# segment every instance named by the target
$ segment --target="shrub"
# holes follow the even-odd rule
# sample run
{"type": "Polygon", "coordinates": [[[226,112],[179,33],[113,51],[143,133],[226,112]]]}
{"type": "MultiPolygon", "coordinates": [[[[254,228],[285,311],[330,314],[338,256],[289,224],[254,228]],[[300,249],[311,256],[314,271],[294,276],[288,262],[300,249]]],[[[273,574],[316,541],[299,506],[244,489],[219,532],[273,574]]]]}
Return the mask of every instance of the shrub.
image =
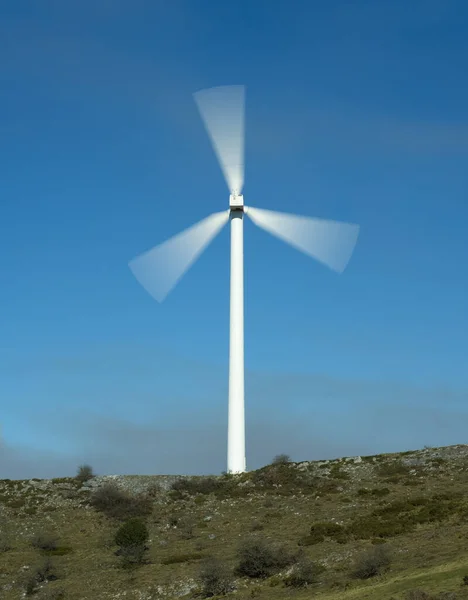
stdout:
{"type": "Polygon", "coordinates": [[[0,553],[5,552],[11,549],[12,545],[11,544],[11,534],[10,527],[8,521],[4,518],[0,518],[0,553]]]}
{"type": "Polygon", "coordinates": [[[328,479],[327,479],[320,482],[318,491],[322,494],[336,494],[341,492],[342,490],[341,486],[335,481],[328,479]]]}
{"type": "Polygon", "coordinates": [[[243,541],[239,547],[238,552],[238,556],[239,562],[236,571],[238,575],[261,579],[269,577],[277,573],[282,569],[295,563],[297,557],[289,551],[283,546],[276,545],[261,537],[252,537],[243,541]]]}
{"type": "Polygon", "coordinates": [[[55,551],[58,546],[58,538],[54,533],[45,531],[38,532],[32,537],[31,542],[32,546],[38,549],[49,551],[55,551]]]}
{"type": "Polygon", "coordinates": [[[357,559],[352,573],[355,578],[362,579],[368,579],[381,574],[387,570],[391,562],[390,552],[388,547],[385,545],[377,545],[360,555],[357,559]]]}
{"type": "Polygon", "coordinates": [[[286,586],[296,588],[307,587],[307,586],[317,582],[318,576],[324,569],[321,565],[317,565],[305,556],[301,556],[291,572],[291,574],[286,577],[284,582],[286,586]]]}
{"type": "Polygon", "coordinates": [[[6,552],[12,548],[9,535],[3,532],[0,532],[0,553],[5,552],[6,552]]]}
{"type": "Polygon", "coordinates": [[[30,574],[26,579],[24,584],[25,590],[25,594],[26,596],[30,596],[34,594],[36,590],[37,582],[35,575],[36,574],[30,574]]]}
{"type": "Polygon", "coordinates": [[[387,538],[413,531],[414,525],[403,519],[389,518],[385,519],[372,515],[368,515],[370,516],[357,518],[347,527],[347,532],[356,539],[366,540],[373,538],[387,538]]]}
{"type": "Polygon", "coordinates": [[[173,482],[171,489],[177,492],[188,495],[202,494],[207,495],[215,492],[219,490],[222,484],[219,480],[213,477],[201,477],[203,478],[193,479],[180,478],[173,482]]]}
{"type": "Polygon", "coordinates": [[[291,462],[291,458],[286,454],[277,454],[273,459],[271,463],[273,465],[283,464],[287,464],[291,462]]]}
{"type": "Polygon", "coordinates": [[[140,564],[144,561],[144,555],[147,548],[145,544],[149,536],[147,528],[144,522],[139,518],[131,518],[118,529],[115,538],[115,543],[120,547],[116,554],[122,557],[123,562],[125,566],[140,564]]]}
{"type": "Polygon", "coordinates": [[[145,553],[148,547],[144,545],[136,545],[134,546],[123,547],[118,550],[116,554],[121,557],[122,561],[122,566],[125,568],[143,564],[145,561],[145,553]]]}
{"type": "Polygon", "coordinates": [[[80,465],[77,472],[76,479],[82,483],[83,483],[95,477],[93,470],[91,466],[87,464],[83,464],[85,465],[80,465]]]}
{"type": "Polygon", "coordinates": [[[305,473],[300,471],[291,463],[281,463],[266,466],[252,473],[251,480],[254,484],[263,488],[276,488],[280,486],[284,488],[284,491],[287,495],[291,490],[312,491],[316,489],[315,481],[311,479],[305,473]]]}
{"type": "Polygon", "coordinates": [[[29,596],[35,594],[37,587],[39,583],[47,582],[56,580],[58,578],[55,572],[55,568],[50,558],[47,558],[46,560],[34,569],[31,573],[27,575],[24,583],[26,595],[29,596]]]}
{"type": "MultiPolygon", "coordinates": [[[[180,536],[184,539],[192,539],[195,534],[195,530],[196,522],[194,518],[190,516],[184,516],[179,520],[178,524],[178,528],[180,532],[180,536]]],[[[206,528],[206,523],[204,522],[200,525],[201,527],[205,526],[206,528]]]]}
{"type": "Polygon", "coordinates": [[[151,498],[155,498],[159,496],[161,494],[162,490],[161,486],[157,483],[151,483],[148,487],[146,492],[149,497],[151,498]]]}
{"type": "Polygon", "coordinates": [[[214,557],[208,557],[203,563],[199,572],[199,577],[202,587],[202,595],[206,598],[220,595],[224,595],[234,590],[233,582],[230,570],[225,563],[214,557]]]}
{"type": "Polygon", "coordinates": [[[357,539],[384,538],[392,537],[400,534],[412,532],[418,524],[422,524],[442,521],[448,517],[461,511],[463,504],[463,497],[456,494],[438,494],[431,497],[415,497],[392,502],[375,510],[368,516],[355,519],[348,527],[348,532],[357,539]]]}
{"type": "Polygon", "coordinates": [[[176,515],[172,514],[174,515],[170,515],[168,521],[168,525],[171,527],[177,527],[178,523],[179,523],[180,517],[176,515]]]}
{"type": "Polygon", "coordinates": [[[299,541],[299,545],[306,546],[314,545],[322,542],[329,538],[341,543],[345,543],[348,537],[346,529],[337,523],[331,522],[319,522],[312,525],[308,536],[306,536],[299,541]]]}
{"type": "Polygon", "coordinates": [[[398,461],[385,463],[380,465],[377,469],[376,474],[381,477],[388,478],[394,478],[399,476],[408,475],[410,471],[410,467],[404,464],[400,460],[396,460],[398,461]]]}
{"type": "Polygon", "coordinates": [[[152,509],[152,501],[150,497],[146,495],[141,495],[133,496],[126,492],[120,489],[114,483],[106,483],[92,494],[90,502],[95,509],[101,511],[109,517],[119,519],[126,519],[134,517],[142,517],[148,515],[152,509]]]}
{"type": "Polygon", "coordinates": [[[36,574],[38,582],[46,582],[53,581],[59,578],[57,576],[55,573],[55,566],[50,558],[46,558],[36,569],[36,574]]]}
{"type": "Polygon", "coordinates": [[[145,544],[149,537],[148,530],[144,522],[139,518],[131,518],[118,529],[115,538],[115,543],[121,547],[128,547],[145,544]]]}
{"type": "Polygon", "coordinates": [[[350,476],[347,472],[343,470],[341,465],[338,463],[333,463],[330,468],[330,477],[336,479],[346,480],[350,480],[350,476]]]}
{"type": "Polygon", "coordinates": [[[12,499],[7,502],[7,505],[11,508],[21,508],[26,504],[26,500],[23,498],[15,498],[17,499],[12,499]]]}

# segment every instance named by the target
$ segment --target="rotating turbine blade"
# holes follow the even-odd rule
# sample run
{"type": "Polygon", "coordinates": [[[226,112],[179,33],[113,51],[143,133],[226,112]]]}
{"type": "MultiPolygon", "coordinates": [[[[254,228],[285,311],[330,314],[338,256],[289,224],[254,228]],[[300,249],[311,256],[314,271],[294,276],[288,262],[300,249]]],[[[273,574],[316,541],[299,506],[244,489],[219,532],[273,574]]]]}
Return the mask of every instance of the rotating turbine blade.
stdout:
{"type": "Polygon", "coordinates": [[[129,265],[134,275],[141,285],[159,302],[163,300],[227,222],[229,218],[229,210],[213,214],[159,245],[130,261],[129,265]]]}
{"type": "Polygon", "coordinates": [[[344,270],[352,254],[359,232],[359,225],[319,219],[255,208],[248,207],[246,213],[255,224],[301,251],[326,265],[330,268],[340,273],[344,270]]]}
{"type": "Polygon", "coordinates": [[[216,153],[226,181],[231,193],[241,194],[244,181],[244,104],[245,90],[244,86],[222,86],[199,91],[194,94],[194,98],[216,153]]]}

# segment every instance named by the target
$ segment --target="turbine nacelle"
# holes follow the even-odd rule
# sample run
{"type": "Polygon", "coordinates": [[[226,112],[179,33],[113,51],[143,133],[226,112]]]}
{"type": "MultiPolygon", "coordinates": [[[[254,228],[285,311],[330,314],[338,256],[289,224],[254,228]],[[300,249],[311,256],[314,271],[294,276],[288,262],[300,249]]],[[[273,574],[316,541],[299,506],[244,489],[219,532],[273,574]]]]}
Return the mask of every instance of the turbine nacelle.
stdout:
{"type": "Polygon", "coordinates": [[[238,210],[243,211],[244,209],[244,202],[243,195],[239,195],[234,192],[230,195],[230,210],[238,210]]]}

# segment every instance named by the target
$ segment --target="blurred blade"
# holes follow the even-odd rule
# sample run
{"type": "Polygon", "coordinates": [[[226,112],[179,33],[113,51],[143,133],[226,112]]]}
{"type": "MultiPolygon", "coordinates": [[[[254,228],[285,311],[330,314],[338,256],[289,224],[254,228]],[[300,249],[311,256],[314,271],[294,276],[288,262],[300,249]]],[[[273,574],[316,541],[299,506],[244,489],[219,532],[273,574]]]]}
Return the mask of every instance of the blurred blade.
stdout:
{"type": "Polygon", "coordinates": [[[244,179],[244,104],[245,90],[244,86],[222,86],[199,91],[194,94],[194,98],[211,140],[230,191],[241,195],[244,179]]]}
{"type": "Polygon", "coordinates": [[[345,268],[352,254],[359,232],[359,225],[319,219],[255,208],[248,207],[246,213],[255,224],[288,243],[297,249],[325,264],[332,269],[341,273],[345,268]]]}
{"type": "Polygon", "coordinates": [[[175,285],[227,222],[229,218],[229,211],[222,212],[213,214],[159,245],[130,261],[129,265],[134,275],[140,283],[158,302],[162,302],[175,285]]]}

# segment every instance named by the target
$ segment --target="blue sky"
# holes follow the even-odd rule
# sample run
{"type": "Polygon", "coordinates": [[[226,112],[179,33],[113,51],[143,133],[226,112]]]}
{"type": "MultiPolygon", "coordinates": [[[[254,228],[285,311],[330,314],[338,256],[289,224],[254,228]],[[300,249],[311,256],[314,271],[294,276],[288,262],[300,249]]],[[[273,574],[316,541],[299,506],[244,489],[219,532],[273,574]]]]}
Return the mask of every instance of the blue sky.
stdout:
{"type": "Polygon", "coordinates": [[[359,223],[362,231],[347,270],[340,277],[247,222],[245,236],[247,463],[254,469],[282,451],[299,460],[465,442],[468,422],[467,320],[468,114],[468,6],[461,0],[287,2],[242,0],[236,3],[178,0],[167,2],[101,0],[25,2],[0,2],[0,123],[1,207],[0,384],[1,416],[0,467],[5,477],[60,476],[87,460],[101,473],[204,473],[224,470],[226,451],[229,269],[229,229],[225,228],[161,306],[135,282],[127,261],[204,217],[229,206],[227,189],[191,93],[215,85],[246,84],[246,205],[359,223]]]}

